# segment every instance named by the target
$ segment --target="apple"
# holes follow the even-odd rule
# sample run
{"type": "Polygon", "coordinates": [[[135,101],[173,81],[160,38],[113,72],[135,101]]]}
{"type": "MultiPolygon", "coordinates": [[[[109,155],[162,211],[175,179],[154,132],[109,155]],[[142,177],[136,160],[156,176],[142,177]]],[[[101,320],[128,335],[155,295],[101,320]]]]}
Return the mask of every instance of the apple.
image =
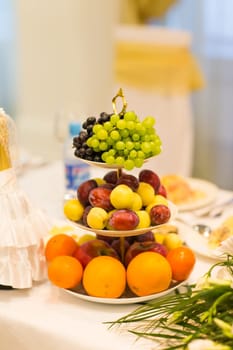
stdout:
{"type": "Polygon", "coordinates": [[[153,171],[148,169],[143,169],[145,170],[141,170],[138,177],[140,182],[145,182],[151,185],[154,189],[154,190],[156,194],[160,186],[160,179],[158,175],[154,172],[153,171]]]}
{"type": "Polygon", "coordinates": [[[122,246],[121,239],[120,238],[116,238],[112,241],[111,246],[114,250],[115,248],[115,250],[120,257],[125,254],[123,253],[128,249],[130,245],[129,241],[125,238],[124,239],[123,244],[123,248],[122,246]]]}
{"type": "Polygon", "coordinates": [[[134,193],[130,187],[124,184],[119,184],[121,185],[118,185],[111,191],[110,196],[110,201],[114,208],[119,209],[131,209],[133,202],[134,197],[133,194],[134,193]]]}
{"type": "Polygon", "coordinates": [[[158,225],[166,223],[170,218],[171,214],[170,209],[165,205],[159,204],[161,205],[156,205],[152,207],[150,211],[151,225],[158,225]]]}
{"type": "Polygon", "coordinates": [[[152,231],[148,231],[144,233],[137,236],[135,236],[135,241],[141,242],[148,241],[155,241],[155,237],[153,232],[152,231]]]}
{"type": "Polygon", "coordinates": [[[139,181],[136,176],[129,174],[122,174],[119,178],[116,183],[117,185],[122,184],[124,184],[128,186],[134,191],[136,191],[139,186],[139,181]]]}
{"type": "Polygon", "coordinates": [[[168,201],[164,196],[156,194],[155,196],[154,194],[154,198],[150,204],[146,207],[146,211],[149,213],[152,207],[156,205],[162,204],[168,206],[168,201]]]}
{"type": "Polygon", "coordinates": [[[115,237],[107,236],[99,234],[96,234],[96,238],[99,240],[101,240],[105,241],[111,245],[111,243],[117,238],[115,237]]]}
{"type": "Polygon", "coordinates": [[[82,218],[82,223],[86,226],[88,226],[87,220],[87,216],[89,212],[92,207],[93,206],[89,205],[85,207],[82,218]]]}
{"type": "Polygon", "coordinates": [[[125,255],[124,264],[127,267],[130,261],[137,255],[141,253],[146,251],[150,251],[158,253],[166,257],[167,253],[167,249],[165,246],[154,241],[144,241],[142,242],[134,242],[127,250],[125,255]]]}
{"type": "Polygon", "coordinates": [[[88,263],[95,257],[103,255],[107,256],[111,256],[116,258],[119,259],[119,257],[116,251],[110,245],[110,244],[105,241],[97,239],[93,239],[82,244],[78,247],[74,255],[75,258],[79,260],[84,268],[85,268],[88,263]]]}
{"type": "Polygon", "coordinates": [[[136,211],[141,209],[142,207],[142,201],[141,197],[138,193],[134,192],[133,193],[133,202],[131,208],[132,210],[136,211]]]}
{"type": "Polygon", "coordinates": [[[104,209],[107,211],[109,211],[113,209],[113,207],[110,200],[110,195],[112,191],[112,189],[107,188],[103,186],[99,186],[91,190],[89,193],[88,199],[90,204],[94,207],[99,207],[104,209]]]}
{"type": "Polygon", "coordinates": [[[132,242],[133,244],[134,242],[135,241],[137,236],[128,236],[124,237],[125,241],[126,239],[127,241],[131,246],[132,242]]]}
{"type": "Polygon", "coordinates": [[[139,223],[139,218],[137,214],[133,210],[127,209],[118,209],[120,210],[115,210],[109,218],[108,222],[107,226],[111,229],[116,230],[132,230],[136,228],[139,223]]]}
{"type": "Polygon", "coordinates": [[[79,221],[82,217],[85,209],[81,202],[77,199],[73,198],[66,201],[64,204],[63,210],[65,217],[72,221],[79,221]]]}
{"type": "Polygon", "coordinates": [[[139,222],[136,228],[137,229],[145,228],[150,227],[151,221],[150,216],[148,212],[144,210],[140,210],[136,211],[136,213],[137,214],[139,218],[139,222]]]}
{"type": "Polygon", "coordinates": [[[91,233],[87,233],[83,235],[77,239],[77,242],[79,246],[84,243],[91,240],[96,239],[96,235],[91,233]]]}
{"type": "Polygon", "coordinates": [[[164,240],[166,236],[166,233],[156,232],[154,232],[154,237],[156,242],[159,243],[164,244],[164,240]]]}
{"type": "Polygon", "coordinates": [[[137,192],[141,197],[143,206],[147,206],[148,205],[153,201],[154,197],[155,194],[154,189],[149,183],[143,182],[139,182],[139,186],[137,190],[137,192]]]}
{"type": "Polygon", "coordinates": [[[102,208],[98,207],[92,207],[89,211],[86,218],[87,224],[90,227],[94,229],[104,229],[107,223],[108,219],[108,215],[107,211],[102,208]]]}
{"type": "Polygon", "coordinates": [[[89,203],[89,192],[93,189],[97,187],[97,183],[95,180],[91,179],[84,182],[78,187],[77,192],[77,197],[81,203],[85,206],[87,206],[89,203]]]}
{"type": "Polygon", "coordinates": [[[165,237],[163,243],[167,248],[169,250],[174,249],[183,245],[183,242],[179,235],[176,233],[167,233],[165,237]]]}

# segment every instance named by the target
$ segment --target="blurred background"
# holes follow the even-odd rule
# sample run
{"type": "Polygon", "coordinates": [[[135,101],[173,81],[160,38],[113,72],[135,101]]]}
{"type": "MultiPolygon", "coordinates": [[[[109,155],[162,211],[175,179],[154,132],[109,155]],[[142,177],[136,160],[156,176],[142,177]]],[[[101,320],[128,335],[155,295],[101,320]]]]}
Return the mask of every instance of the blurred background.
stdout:
{"type": "Polygon", "coordinates": [[[82,120],[89,115],[96,115],[103,111],[112,112],[111,100],[120,86],[124,90],[129,109],[133,109],[143,117],[148,113],[156,117],[156,127],[163,142],[163,154],[151,165],[158,173],[178,172],[186,176],[202,178],[215,183],[222,188],[233,190],[233,120],[232,115],[233,69],[233,23],[231,17],[233,2],[229,0],[130,0],[49,0],[0,0],[0,105],[16,122],[19,131],[20,145],[31,155],[40,156],[49,161],[61,158],[61,142],[65,136],[64,119],[74,118],[82,120]]]}

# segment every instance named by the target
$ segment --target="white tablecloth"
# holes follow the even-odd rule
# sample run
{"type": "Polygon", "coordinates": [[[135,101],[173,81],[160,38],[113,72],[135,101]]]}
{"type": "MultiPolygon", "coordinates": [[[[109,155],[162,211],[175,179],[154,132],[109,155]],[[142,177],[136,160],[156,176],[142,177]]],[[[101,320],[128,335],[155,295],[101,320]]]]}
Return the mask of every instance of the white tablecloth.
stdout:
{"type": "MultiPolygon", "coordinates": [[[[135,337],[121,329],[115,328],[109,330],[106,321],[112,321],[134,309],[136,305],[105,305],[81,300],[52,285],[47,280],[27,290],[0,290],[0,328],[1,350],[50,350],[54,349],[59,350],[120,350],[138,350],[149,350],[153,349],[153,343],[147,340],[141,340],[135,343],[135,337]]],[[[34,203],[46,211],[51,218],[62,219],[63,177],[63,170],[60,162],[29,172],[20,178],[20,183],[34,203]]],[[[193,281],[205,272],[213,261],[208,259],[198,257],[195,268],[190,278],[193,281]]]]}

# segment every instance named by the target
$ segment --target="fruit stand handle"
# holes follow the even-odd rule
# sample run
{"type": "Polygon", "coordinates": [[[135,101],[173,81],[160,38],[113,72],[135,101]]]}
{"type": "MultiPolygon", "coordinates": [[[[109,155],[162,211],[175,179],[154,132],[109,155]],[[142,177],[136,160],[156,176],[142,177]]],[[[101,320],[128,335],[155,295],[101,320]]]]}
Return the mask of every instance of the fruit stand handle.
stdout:
{"type": "Polygon", "coordinates": [[[124,236],[120,236],[120,255],[121,261],[124,265],[125,255],[125,238],[124,236]]]}
{"type": "Polygon", "coordinates": [[[122,168],[118,168],[117,171],[117,178],[119,179],[121,177],[122,173],[122,168]]]}
{"type": "Polygon", "coordinates": [[[117,94],[113,97],[112,102],[113,110],[115,114],[123,115],[126,112],[127,104],[122,88],[120,88],[117,94]],[[117,111],[116,104],[116,100],[119,96],[120,97],[122,98],[123,106],[121,112],[118,113],[117,111]]]}

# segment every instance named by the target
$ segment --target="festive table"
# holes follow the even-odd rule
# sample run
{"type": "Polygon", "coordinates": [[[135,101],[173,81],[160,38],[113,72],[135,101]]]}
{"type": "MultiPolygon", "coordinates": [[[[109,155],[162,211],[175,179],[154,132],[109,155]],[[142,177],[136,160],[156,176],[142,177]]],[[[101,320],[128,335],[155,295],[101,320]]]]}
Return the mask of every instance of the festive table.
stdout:
{"type": "MultiPolygon", "coordinates": [[[[45,281],[34,285],[32,289],[14,290],[0,290],[0,329],[1,349],[6,350],[11,349],[24,350],[49,350],[53,349],[60,350],[66,349],[73,350],[110,350],[122,349],[127,350],[133,349],[150,350],[155,346],[151,341],[145,340],[135,341],[135,337],[123,329],[113,328],[110,331],[104,322],[113,321],[135,309],[137,305],[115,305],[94,303],[77,298],[56,287],[45,281]]],[[[64,190],[63,170],[62,163],[58,161],[34,170],[30,170],[20,177],[21,186],[27,193],[32,201],[43,210],[55,222],[64,221],[62,209],[64,190]]],[[[197,262],[195,268],[190,277],[190,281],[194,281],[206,271],[214,261],[197,255],[197,262]]],[[[219,191],[219,197],[225,197],[227,191],[219,191]]],[[[95,168],[95,177],[97,173],[95,168]]]]}

